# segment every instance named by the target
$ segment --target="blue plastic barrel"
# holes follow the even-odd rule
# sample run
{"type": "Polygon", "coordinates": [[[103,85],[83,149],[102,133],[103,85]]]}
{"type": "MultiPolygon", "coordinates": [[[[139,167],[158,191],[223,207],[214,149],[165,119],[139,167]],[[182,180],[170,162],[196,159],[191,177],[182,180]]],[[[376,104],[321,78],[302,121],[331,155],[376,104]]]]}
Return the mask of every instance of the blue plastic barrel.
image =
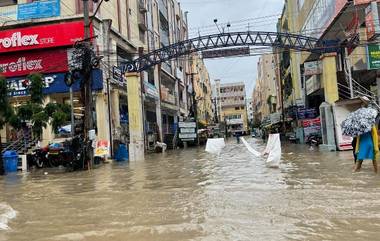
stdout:
{"type": "Polygon", "coordinates": [[[3,155],[3,160],[5,172],[17,172],[18,162],[18,155],[16,151],[5,151],[3,155]]]}
{"type": "Polygon", "coordinates": [[[115,160],[119,162],[122,161],[128,161],[129,159],[129,153],[127,148],[126,145],[122,144],[120,144],[118,149],[115,155],[115,160]]]}

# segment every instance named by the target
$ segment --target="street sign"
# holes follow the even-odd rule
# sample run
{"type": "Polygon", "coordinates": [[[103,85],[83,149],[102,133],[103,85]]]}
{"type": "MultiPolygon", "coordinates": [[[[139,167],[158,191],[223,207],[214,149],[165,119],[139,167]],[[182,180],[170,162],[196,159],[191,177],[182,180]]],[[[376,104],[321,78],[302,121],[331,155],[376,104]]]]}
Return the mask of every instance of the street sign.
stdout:
{"type": "Polygon", "coordinates": [[[182,128],[196,128],[196,123],[194,122],[179,122],[179,127],[182,128]]]}
{"type": "Polygon", "coordinates": [[[179,137],[183,142],[188,141],[193,141],[197,138],[196,127],[196,122],[179,122],[178,125],[180,129],[180,132],[179,137]]]}
{"type": "Polygon", "coordinates": [[[182,133],[195,133],[195,128],[181,128],[180,131],[182,133]]]}
{"type": "Polygon", "coordinates": [[[180,133],[179,136],[180,139],[195,139],[197,136],[197,134],[195,133],[180,133]]]}
{"type": "Polygon", "coordinates": [[[118,81],[122,82],[122,72],[120,68],[116,66],[113,66],[113,78],[118,81]]]}
{"type": "Polygon", "coordinates": [[[245,56],[250,54],[250,48],[248,47],[241,47],[237,48],[233,48],[223,49],[214,50],[202,51],[202,57],[205,58],[218,58],[222,57],[241,56],[245,56]]]}

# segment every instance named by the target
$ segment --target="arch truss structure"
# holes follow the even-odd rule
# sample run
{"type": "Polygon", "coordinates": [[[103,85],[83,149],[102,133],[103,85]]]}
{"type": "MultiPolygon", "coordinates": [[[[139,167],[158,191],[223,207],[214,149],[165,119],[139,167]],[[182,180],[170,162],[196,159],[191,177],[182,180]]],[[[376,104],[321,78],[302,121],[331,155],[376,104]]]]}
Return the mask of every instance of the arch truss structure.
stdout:
{"type": "Polygon", "coordinates": [[[140,72],[160,63],[186,55],[194,52],[198,52],[206,50],[243,46],[258,46],[297,50],[311,52],[319,54],[330,52],[336,52],[336,48],[328,47],[328,42],[319,40],[315,38],[289,33],[253,31],[249,31],[247,32],[238,32],[224,33],[202,36],[190,39],[180,42],[155,50],[147,54],[141,56],[133,61],[125,63],[125,64],[122,68],[122,73],[131,72],[140,72]]]}

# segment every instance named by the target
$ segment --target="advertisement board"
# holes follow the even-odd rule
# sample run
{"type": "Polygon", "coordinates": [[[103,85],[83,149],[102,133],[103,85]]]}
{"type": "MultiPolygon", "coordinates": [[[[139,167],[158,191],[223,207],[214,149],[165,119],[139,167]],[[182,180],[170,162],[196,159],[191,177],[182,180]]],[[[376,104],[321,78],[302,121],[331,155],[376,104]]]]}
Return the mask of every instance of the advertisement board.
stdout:
{"type": "Polygon", "coordinates": [[[65,22],[54,24],[45,25],[22,28],[16,29],[12,29],[0,31],[0,53],[24,50],[28,50],[72,45],[79,40],[82,40],[84,36],[84,26],[83,21],[75,21],[73,22],[65,22]]]}
{"type": "Polygon", "coordinates": [[[234,56],[249,55],[250,53],[250,48],[248,47],[240,47],[238,48],[221,49],[215,50],[202,51],[202,57],[205,58],[214,58],[227,57],[234,56]]]}
{"type": "Polygon", "coordinates": [[[180,122],[179,121],[178,126],[180,129],[179,138],[183,141],[192,141],[196,139],[197,138],[196,127],[196,122],[180,122]]]}
{"type": "Polygon", "coordinates": [[[320,89],[321,89],[321,83],[320,76],[315,75],[313,76],[307,80],[306,81],[306,91],[307,95],[309,95],[320,89]]]}
{"type": "Polygon", "coordinates": [[[368,60],[368,69],[380,69],[380,45],[373,44],[367,46],[368,60]]]}
{"type": "MultiPolygon", "coordinates": [[[[43,76],[45,86],[43,90],[43,94],[64,93],[69,93],[69,88],[64,81],[65,77],[65,73],[55,73],[53,74],[47,74],[43,76]]],[[[28,96],[28,88],[29,82],[26,77],[18,77],[16,78],[7,78],[8,87],[10,91],[9,96],[28,96]]],[[[92,71],[92,90],[99,90],[103,89],[102,71],[98,69],[92,71]]],[[[80,91],[80,81],[76,81],[72,86],[74,92],[80,91]]]]}
{"type": "Polygon", "coordinates": [[[311,62],[305,62],[304,65],[304,75],[307,76],[320,74],[322,73],[321,62],[319,61],[313,61],[311,62]]]}
{"type": "Polygon", "coordinates": [[[60,0],[48,0],[44,1],[36,1],[31,3],[19,4],[18,7],[17,15],[18,20],[22,20],[38,18],[44,18],[60,16],[60,0]]]}
{"type": "Polygon", "coordinates": [[[68,58],[66,49],[59,49],[52,51],[48,50],[36,51],[31,51],[16,53],[6,54],[1,56],[0,63],[0,73],[6,77],[25,76],[33,72],[46,73],[51,73],[66,72],[68,69],[68,58]]]}

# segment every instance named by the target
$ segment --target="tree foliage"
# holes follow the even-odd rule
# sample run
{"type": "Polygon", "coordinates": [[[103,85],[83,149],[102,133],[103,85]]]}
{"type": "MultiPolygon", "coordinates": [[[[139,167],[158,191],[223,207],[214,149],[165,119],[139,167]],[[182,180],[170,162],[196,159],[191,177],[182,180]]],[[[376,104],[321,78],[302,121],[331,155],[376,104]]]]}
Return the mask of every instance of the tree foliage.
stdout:
{"type": "Polygon", "coordinates": [[[32,124],[32,131],[34,136],[41,139],[43,128],[46,128],[49,121],[52,125],[54,132],[57,132],[58,128],[66,122],[70,120],[70,106],[63,104],[53,103],[49,103],[44,106],[44,96],[43,91],[44,85],[43,76],[37,73],[33,73],[27,77],[27,88],[30,95],[30,101],[23,104],[17,108],[17,115],[10,120],[14,123],[14,127],[20,128],[28,122],[32,124]]]}

